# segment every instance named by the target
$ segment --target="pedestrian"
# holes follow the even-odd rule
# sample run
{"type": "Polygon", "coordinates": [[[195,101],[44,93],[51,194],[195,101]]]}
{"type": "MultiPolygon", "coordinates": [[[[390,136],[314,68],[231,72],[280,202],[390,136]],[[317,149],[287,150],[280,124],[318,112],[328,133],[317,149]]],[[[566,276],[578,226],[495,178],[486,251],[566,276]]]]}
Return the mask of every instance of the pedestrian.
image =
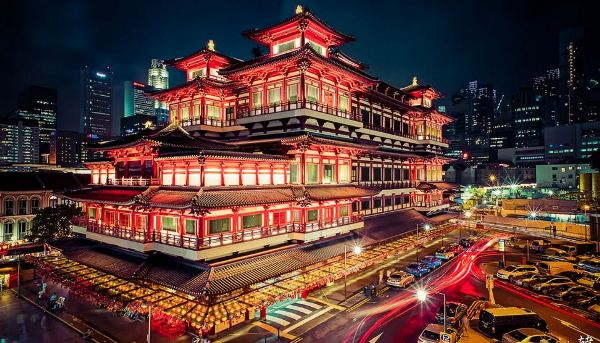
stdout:
{"type": "Polygon", "coordinates": [[[41,299],[45,293],[46,292],[47,284],[44,282],[42,282],[40,291],[38,293],[38,299],[41,299]]]}

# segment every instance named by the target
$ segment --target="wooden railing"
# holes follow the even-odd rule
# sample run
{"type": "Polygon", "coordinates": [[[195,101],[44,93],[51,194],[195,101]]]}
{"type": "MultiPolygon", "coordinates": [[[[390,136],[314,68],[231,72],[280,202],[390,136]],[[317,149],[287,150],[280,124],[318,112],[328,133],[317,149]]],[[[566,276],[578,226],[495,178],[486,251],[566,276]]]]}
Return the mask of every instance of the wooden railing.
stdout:
{"type": "Polygon", "coordinates": [[[130,177],[132,178],[124,178],[108,179],[106,184],[112,185],[135,186],[140,186],[159,185],[159,179],[155,178],[130,177]]]}
{"type": "Polygon", "coordinates": [[[325,113],[352,120],[360,121],[360,116],[354,114],[350,111],[331,106],[314,101],[306,100],[305,101],[299,100],[297,101],[292,101],[253,108],[243,107],[238,108],[237,115],[240,118],[250,117],[267,114],[298,109],[302,108],[314,110],[318,112],[325,113]]]}
{"type": "Polygon", "coordinates": [[[310,223],[293,223],[276,226],[272,226],[259,228],[245,229],[237,232],[229,232],[211,235],[204,237],[195,237],[183,235],[169,231],[150,232],[140,228],[135,228],[121,227],[99,223],[98,221],[84,217],[80,217],[74,218],[72,224],[78,226],[85,227],[87,231],[117,238],[143,243],[149,243],[153,242],[195,250],[218,246],[238,243],[296,232],[301,233],[316,231],[363,221],[359,214],[335,219],[331,221],[322,221],[310,223]]]}

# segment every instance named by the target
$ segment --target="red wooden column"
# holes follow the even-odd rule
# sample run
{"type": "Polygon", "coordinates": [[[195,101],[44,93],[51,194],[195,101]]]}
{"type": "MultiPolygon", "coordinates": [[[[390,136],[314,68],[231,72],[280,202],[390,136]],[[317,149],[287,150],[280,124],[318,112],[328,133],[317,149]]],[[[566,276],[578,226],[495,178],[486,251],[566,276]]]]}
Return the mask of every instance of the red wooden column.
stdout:
{"type": "Polygon", "coordinates": [[[238,165],[239,175],[239,185],[242,185],[243,183],[243,163],[240,162],[238,165]]]}
{"type": "Polygon", "coordinates": [[[221,180],[220,182],[221,186],[224,186],[225,184],[225,175],[224,170],[225,166],[224,162],[221,162],[220,165],[220,176],[221,180]]]}
{"type": "Polygon", "coordinates": [[[274,167],[272,163],[269,165],[270,169],[270,184],[273,185],[274,183],[274,167]]]}
{"type": "Polygon", "coordinates": [[[259,164],[257,163],[255,163],[255,177],[256,185],[259,185],[259,164]]]}
{"type": "MultiPolygon", "coordinates": [[[[205,220],[203,217],[199,217],[198,221],[198,225],[197,238],[202,241],[206,234],[205,231],[205,220]]],[[[202,243],[199,245],[203,245],[202,243]]]]}
{"type": "Polygon", "coordinates": [[[185,179],[185,183],[188,187],[189,185],[189,162],[186,162],[185,171],[186,174],[184,175],[186,176],[185,179]]]}
{"type": "Polygon", "coordinates": [[[183,244],[183,240],[185,229],[185,220],[183,216],[183,211],[181,211],[179,215],[178,225],[178,229],[180,237],[180,240],[179,245],[182,246],[183,244]]]}
{"type": "Polygon", "coordinates": [[[336,184],[339,184],[339,160],[338,151],[336,151],[335,154],[335,180],[334,180],[336,184]]]}
{"type": "Polygon", "coordinates": [[[232,219],[232,233],[236,233],[236,232],[240,231],[239,220],[240,216],[239,215],[239,209],[235,208],[232,209],[233,214],[232,219]]]}
{"type": "Polygon", "coordinates": [[[322,151],[319,147],[318,154],[319,154],[318,173],[318,183],[321,184],[322,184],[323,180],[323,174],[324,176],[323,169],[323,158],[322,151]]]}
{"type": "Polygon", "coordinates": [[[176,164],[174,163],[171,164],[172,168],[172,185],[175,185],[175,181],[176,169],[176,164]]]}
{"type": "Polygon", "coordinates": [[[300,163],[299,167],[300,171],[300,179],[302,184],[306,184],[306,164],[305,151],[303,151],[300,156],[300,163]]]}
{"type": "Polygon", "coordinates": [[[267,94],[268,96],[267,82],[267,78],[265,78],[264,81],[262,89],[263,89],[262,100],[262,107],[265,108],[268,106],[268,99],[267,94]]]}
{"type": "Polygon", "coordinates": [[[304,70],[301,70],[300,73],[300,100],[303,104],[304,103],[306,102],[305,91],[306,91],[305,78],[304,70]]]}
{"type": "Polygon", "coordinates": [[[281,96],[281,100],[282,108],[285,109],[289,109],[289,107],[284,107],[283,104],[286,104],[288,101],[287,90],[288,85],[287,82],[287,76],[288,78],[287,72],[284,76],[282,85],[281,96]]]}

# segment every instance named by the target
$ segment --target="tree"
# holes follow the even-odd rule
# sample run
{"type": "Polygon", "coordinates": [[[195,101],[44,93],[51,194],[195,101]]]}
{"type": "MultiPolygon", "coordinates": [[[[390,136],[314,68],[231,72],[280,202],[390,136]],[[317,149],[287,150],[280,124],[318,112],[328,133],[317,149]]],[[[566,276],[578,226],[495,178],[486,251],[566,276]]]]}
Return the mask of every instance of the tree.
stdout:
{"type": "Polygon", "coordinates": [[[82,210],[74,205],[63,205],[65,204],[54,207],[47,207],[37,211],[36,215],[32,221],[31,231],[27,238],[30,242],[45,242],[59,238],[68,237],[71,233],[71,220],[75,217],[83,214],[82,210]]]}

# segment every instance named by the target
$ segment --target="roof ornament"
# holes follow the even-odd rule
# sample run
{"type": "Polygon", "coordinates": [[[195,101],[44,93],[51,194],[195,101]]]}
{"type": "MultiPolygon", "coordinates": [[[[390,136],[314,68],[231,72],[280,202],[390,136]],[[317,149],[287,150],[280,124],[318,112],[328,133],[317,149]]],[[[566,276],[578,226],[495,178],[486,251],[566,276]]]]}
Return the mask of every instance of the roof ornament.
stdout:
{"type": "Polygon", "coordinates": [[[296,16],[298,14],[300,14],[304,12],[303,6],[299,4],[296,7],[295,12],[296,16]]]}
{"type": "Polygon", "coordinates": [[[207,49],[211,51],[215,51],[215,44],[213,40],[211,38],[209,41],[208,39],[207,45],[207,49]]]}
{"type": "Polygon", "coordinates": [[[412,80],[412,86],[418,86],[418,81],[416,76],[414,76],[412,80]]]}

